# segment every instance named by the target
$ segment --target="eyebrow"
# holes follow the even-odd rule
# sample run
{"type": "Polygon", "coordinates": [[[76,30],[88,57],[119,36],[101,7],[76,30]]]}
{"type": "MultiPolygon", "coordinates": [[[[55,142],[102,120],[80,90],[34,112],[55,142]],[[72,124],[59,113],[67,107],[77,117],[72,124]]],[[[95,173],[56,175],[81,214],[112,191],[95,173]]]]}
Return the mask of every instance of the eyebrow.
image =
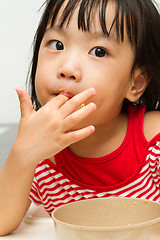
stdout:
{"type": "Polygon", "coordinates": [[[106,38],[114,42],[119,44],[119,42],[116,36],[116,35],[115,31],[114,31],[108,35],[103,33],[102,31],[100,32],[93,31],[89,31],[89,32],[92,36],[93,38],[95,35],[95,38],[101,38],[108,37],[106,38]]]}
{"type": "MultiPolygon", "coordinates": [[[[90,30],[91,31],[86,31],[87,34],[88,32],[91,37],[89,37],[93,39],[96,38],[94,39],[98,38],[102,38],[107,37],[108,40],[116,44],[120,44],[120,42],[116,36],[116,34],[114,30],[108,35],[103,33],[102,31],[98,32],[90,30]]],[[[55,25],[53,26],[49,26],[48,30],[47,28],[44,35],[50,32],[55,31],[65,33],[65,29],[67,28],[60,27],[55,25]]]]}

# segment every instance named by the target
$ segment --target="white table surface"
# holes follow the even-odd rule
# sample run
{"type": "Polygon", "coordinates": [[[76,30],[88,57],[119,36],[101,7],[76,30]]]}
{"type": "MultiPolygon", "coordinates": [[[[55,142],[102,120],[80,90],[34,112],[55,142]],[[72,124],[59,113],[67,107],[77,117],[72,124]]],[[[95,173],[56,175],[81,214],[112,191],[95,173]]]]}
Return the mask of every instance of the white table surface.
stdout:
{"type": "Polygon", "coordinates": [[[19,240],[56,240],[53,220],[49,217],[48,216],[41,207],[37,207],[33,205],[32,205],[24,220],[18,228],[18,229],[9,235],[1,237],[0,236],[0,240],[4,239],[5,240],[12,240],[10,239],[19,240]]]}

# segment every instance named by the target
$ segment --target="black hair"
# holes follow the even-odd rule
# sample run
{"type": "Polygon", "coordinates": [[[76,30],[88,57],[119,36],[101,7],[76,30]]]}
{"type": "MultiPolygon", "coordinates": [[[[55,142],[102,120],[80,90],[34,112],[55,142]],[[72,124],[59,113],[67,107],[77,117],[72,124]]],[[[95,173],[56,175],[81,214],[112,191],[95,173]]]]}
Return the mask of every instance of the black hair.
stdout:
{"type": "MultiPolygon", "coordinates": [[[[36,95],[35,84],[35,77],[40,46],[48,24],[53,25],[57,15],[63,4],[66,3],[63,13],[58,23],[60,28],[67,22],[68,24],[77,6],[79,9],[77,27],[83,31],[90,31],[90,27],[94,17],[94,13],[98,11],[99,15],[99,20],[101,28],[106,37],[109,35],[114,25],[116,31],[117,41],[124,41],[124,24],[126,28],[128,38],[135,52],[135,58],[131,73],[132,74],[137,67],[141,68],[148,84],[148,85],[145,91],[138,101],[133,104],[146,104],[146,111],[155,110],[155,109],[160,110],[160,15],[155,5],[152,0],[48,0],[42,5],[46,6],[34,38],[33,49],[33,55],[29,75],[29,90],[34,107],[37,111],[41,107],[36,95]],[[106,9],[109,1],[113,1],[115,4],[115,16],[112,24],[108,30],[106,26],[106,9]]],[[[128,105],[129,101],[125,98],[124,105],[128,105]]]]}

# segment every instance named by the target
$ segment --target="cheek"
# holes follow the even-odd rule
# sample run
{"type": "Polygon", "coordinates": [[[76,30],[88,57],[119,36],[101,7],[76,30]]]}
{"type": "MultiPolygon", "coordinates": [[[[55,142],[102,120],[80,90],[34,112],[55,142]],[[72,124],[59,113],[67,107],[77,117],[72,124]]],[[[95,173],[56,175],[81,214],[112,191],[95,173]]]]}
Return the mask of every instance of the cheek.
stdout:
{"type": "Polygon", "coordinates": [[[107,81],[107,77],[106,80],[104,84],[100,84],[95,87],[96,89],[95,102],[97,106],[97,110],[98,109],[103,112],[103,111],[105,112],[112,111],[113,108],[118,107],[118,108],[121,107],[122,104],[125,97],[126,91],[126,83],[124,87],[124,83],[120,81],[114,81],[114,79],[111,80],[113,81],[107,81]]]}
{"type": "Polygon", "coordinates": [[[38,64],[36,73],[35,78],[35,88],[37,97],[39,101],[42,106],[47,102],[47,95],[49,84],[49,79],[50,79],[48,75],[48,73],[45,69],[43,65],[38,64]]]}
{"type": "Polygon", "coordinates": [[[35,88],[37,97],[39,102],[40,102],[40,103],[42,107],[45,103],[45,97],[46,99],[45,95],[45,92],[43,86],[44,85],[41,85],[39,81],[38,82],[36,78],[35,84],[35,88]]]}

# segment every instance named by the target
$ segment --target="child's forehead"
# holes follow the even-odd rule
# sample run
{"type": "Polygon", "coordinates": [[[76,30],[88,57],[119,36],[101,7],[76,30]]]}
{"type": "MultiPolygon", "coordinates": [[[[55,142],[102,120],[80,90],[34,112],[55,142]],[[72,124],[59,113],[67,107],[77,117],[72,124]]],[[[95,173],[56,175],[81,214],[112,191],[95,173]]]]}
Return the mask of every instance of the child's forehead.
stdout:
{"type": "Polygon", "coordinates": [[[93,33],[109,35],[109,34],[116,35],[115,32],[115,20],[116,10],[115,1],[113,1],[109,0],[106,7],[102,10],[103,6],[101,1],[97,1],[93,4],[94,1],[90,2],[91,3],[87,5],[84,5],[84,2],[88,2],[90,1],[80,1],[82,0],[77,1],[75,6],[72,5],[73,0],[65,0],[62,4],[58,11],[53,10],[50,16],[49,25],[48,23],[48,28],[53,26],[58,27],[60,28],[69,26],[70,22],[75,21],[77,24],[78,28],[82,30],[83,31],[93,32],[93,33]],[[111,30],[113,30],[112,32],[111,34],[111,30]]]}
{"type": "Polygon", "coordinates": [[[94,32],[101,32],[108,37],[111,36],[115,36],[118,42],[128,41],[129,40],[132,46],[132,47],[136,47],[138,40],[139,34],[141,31],[142,25],[140,21],[141,12],[141,8],[136,1],[116,0],[59,0],[51,1],[52,5],[47,9],[47,13],[49,13],[48,24],[46,30],[50,27],[55,26],[61,28],[69,26],[73,18],[77,25],[78,29],[87,32],[93,31],[94,32]]]}

